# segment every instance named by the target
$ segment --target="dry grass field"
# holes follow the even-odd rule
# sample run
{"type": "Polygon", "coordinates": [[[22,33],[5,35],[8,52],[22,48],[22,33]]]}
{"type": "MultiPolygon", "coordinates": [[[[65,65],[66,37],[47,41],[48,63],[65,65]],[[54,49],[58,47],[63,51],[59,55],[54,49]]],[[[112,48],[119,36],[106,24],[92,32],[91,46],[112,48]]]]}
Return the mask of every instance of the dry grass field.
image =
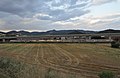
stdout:
{"type": "Polygon", "coordinates": [[[89,44],[85,43],[87,44],[74,43],[70,44],[71,43],[58,43],[60,44],[55,43],[51,44],[46,43],[34,44],[36,43],[28,44],[17,44],[13,43],[15,44],[0,44],[0,57],[3,59],[3,57],[9,59],[13,60],[12,64],[8,62],[6,62],[5,58],[3,61],[3,64],[8,63],[10,65],[10,69],[8,65],[5,69],[0,66],[0,77],[1,75],[5,76],[2,78],[99,78],[98,75],[101,72],[106,70],[114,72],[119,78],[120,74],[120,49],[112,48],[111,49],[110,44],[89,44]],[[11,73],[15,75],[12,76],[10,75],[11,73]],[[19,63],[20,65],[17,64],[19,63]],[[14,64],[16,65],[11,65],[14,64]]]}

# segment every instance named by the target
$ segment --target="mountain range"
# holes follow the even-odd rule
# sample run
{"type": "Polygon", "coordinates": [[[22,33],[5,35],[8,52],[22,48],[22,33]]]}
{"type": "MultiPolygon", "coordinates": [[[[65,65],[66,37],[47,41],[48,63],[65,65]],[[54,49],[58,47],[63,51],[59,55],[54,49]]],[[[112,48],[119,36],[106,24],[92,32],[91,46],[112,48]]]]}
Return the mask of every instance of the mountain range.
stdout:
{"type": "Polygon", "coordinates": [[[0,32],[0,34],[9,35],[23,35],[32,36],[36,35],[34,36],[38,35],[36,36],[43,35],[62,35],[75,34],[90,34],[103,33],[120,33],[120,30],[107,29],[107,30],[100,31],[96,31],[82,30],[51,30],[44,32],[36,32],[22,31],[14,31],[4,32],[0,32]]]}

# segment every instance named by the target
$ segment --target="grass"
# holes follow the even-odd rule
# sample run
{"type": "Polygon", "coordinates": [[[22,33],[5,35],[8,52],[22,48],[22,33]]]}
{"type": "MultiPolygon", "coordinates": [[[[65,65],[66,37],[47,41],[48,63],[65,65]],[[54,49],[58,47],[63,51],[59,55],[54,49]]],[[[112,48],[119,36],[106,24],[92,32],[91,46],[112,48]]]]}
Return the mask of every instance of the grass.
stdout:
{"type": "Polygon", "coordinates": [[[109,71],[102,71],[101,74],[100,72],[98,76],[101,78],[116,78],[113,72],[109,71]]]}
{"type": "Polygon", "coordinates": [[[10,78],[2,74],[0,74],[0,78],[10,78]]]}
{"type": "Polygon", "coordinates": [[[5,77],[14,78],[18,78],[17,74],[23,70],[24,68],[24,64],[23,64],[20,62],[18,62],[12,59],[5,57],[0,57],[0,69],[4,72],[3,76],[2,74],[0,75],[4,78],[5,77]],[[8,76],[5,76],[6,75],[8,76]]]}
{"type": "Polygon", "coordinates": [[[4,57],[2,58],[0,60],[0,66],[2,69],[3,70],[9,74],[8,76],[14,78],[25,78],[23,77],[30,78],[81,78],[96,78],[98,77],[98,73],[105,70],[109,70],[113,72],[118,75],[120,75],[120,53],[120,49],[112,48],[111,48],[110,44],[103,43],[101,44],[96,43],[92,44],[88,43],[87,44],[85,43],[79,44],[81,43],[59,43],[61,44],[56,43],[52,44],[53,43],[44,43],[38,44],[30,43],[25,44],[19,43],[20,44],[14,43],[10,43],[12,44],[0,44],[0,57],[4,57]],[[25,67],[24,68],[21,72],[21,67],[25,67]],[[18,73],[16,74],[20,76],[15,76],[14,73],[18,73]],[[3,65],[5,61],[5,63],[7,64],[3,65]],[[8,73],[13,73],[13,75],[11,74],[8,73]],[[6,61],[7,59],[7,63],[6,61]],[[7,67],[7,71],[6,69],[7,67]]]}

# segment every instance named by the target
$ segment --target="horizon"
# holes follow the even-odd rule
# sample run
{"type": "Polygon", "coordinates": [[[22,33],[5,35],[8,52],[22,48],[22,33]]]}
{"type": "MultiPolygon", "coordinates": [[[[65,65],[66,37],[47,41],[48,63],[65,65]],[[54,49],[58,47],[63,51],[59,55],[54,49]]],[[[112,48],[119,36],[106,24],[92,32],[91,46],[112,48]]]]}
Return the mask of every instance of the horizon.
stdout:
{"type": "MultiPolygon", "coordinates": [[[[62,31],[60,30],[53,29],[49,30],[45,30],[43,31],[37,30],[5,30],[7,31],[0,30],[0,32],[4,32],[5,33],[13,31],[17,31],[17,32],[21,31],[34,32],[45,32],[54,30],[57,31],[62,31]]],[[[120,30],[118,29],[108,29],[100,30],[94,31],[96,30],[91,30],[79,29],[69,29],[72,30],[79,30],[88,31],[92,31],[96,32],[108,30],[120,30]]],[[[69,30],[67,29],[62,29],[65,30],[69,30]]]]}
{"type": "Polygon", "coordinates": [[[120,30],[120,0],[20,0],[11,1],[13,0],[1,0],[0,3],[0,31],[7,32],[13,30],[23,30],[31,32],[36,31],[40,31],[38,32],[53,30],[53,29],[58,30],[82,30],[99,31],[103,30],[110,29],[120,30]]]}

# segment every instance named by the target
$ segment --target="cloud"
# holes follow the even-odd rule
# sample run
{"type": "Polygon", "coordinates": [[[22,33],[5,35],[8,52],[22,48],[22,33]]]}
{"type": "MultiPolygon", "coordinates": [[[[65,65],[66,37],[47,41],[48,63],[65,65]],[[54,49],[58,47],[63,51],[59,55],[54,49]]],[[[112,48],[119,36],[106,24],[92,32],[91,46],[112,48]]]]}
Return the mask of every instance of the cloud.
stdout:
{"type": "Polygon", "coordinates": [[[89,27],[95,29],[93,28],[97,29],[101,28],[99,29],[110,28],[115,28],[116,30],[116,28],[120,29],[120,21],[119,23],[120,19],[120,13],[115,13],[117,14],[110,14],[106,16],[103,16],[99,17],[101,16],[95,17],[89,17],[85,19],[89,22],[88,23],[88,26],[91,26],[89,27]],[[88,19],[89,20],[87,20],[87,19],[88,19]]]}
{"type": "Polygon", "coordinates": [[[120,20],[120,13],[115,13],[117,14],[110,14],[106,16],[96,17],[92,17],[91,20],[92,18],[91,22],[90,20],[91,24],[96,24],[101,23],[99,24],[104,23],[109,23],[120,20]]]}
{"type": "MultiPolygon", "coordinates": [[[[27,17],[31,18],[30,17],[32,18],[34,15],[42,13],[42,14],[46,14],[54,18],[51,18],[51,20],[58,20],[58,19],[62,20],[66,20],[74,17],[83,15],[89,13],[87,12],[91,12],[86,8],[85,7],[91,4],[95,4],[96,5],[110,2],[115,1],[117,0],[14,0],[16,1],[10,0],[1,0],[0,3],[0,12],[4,12],[9,13],[11,14],[20,16],[26,18],[24,17],[28,18],[27,17]],[[76,12],[74,15],[74,11],[76,12]],[[63,15],[64,14],[66,15],[63,15]]],[[[39,19],[48,20],[50,20],[50,18],[46,16],[39,16],[39,19]]]]}
{"type": "Polygon", "coordinates": [[[80,4],[72,5],[68,8],[71,9],[78,8],[82,8],[88,5],[88,3],[84,3],[80,4]]]}
{"type": "Polygon", "coordinates": [[[112,2],[117,1],[118,0],[92,0],[92,4],[95,5],[99,5],[112,2]]]}
{"type": "Polygon", "coordinates": [[[6,22],[0,19],[0,25],[4,25],[5,23],[6,22]]]}
{"type": "MultiPolygon", "coordinates": [[[[97,30],[107,28],[116,28],[120,29],[120,15],[119,13],[117,14],[112,14],[107,16],[103,16],[99,17],[101,16],[96,17],[92,16],[85,16],[73,18],[65,21],[60,21],[62,20],[58,21],[45,20],[41,20],[36,18],[26,18],[22,19],[21,17],[12,15],[10,17],[9,15],[9,19],[5,18],[1,20],[3,21],[7,21],[5,23],[1,25],[0,23],[0,29],[3,30],[23,30],[21,29],[30,30],[43,30],[58,29],[86,29],[97,30]],[[11,20],[10,18],[11,18],[15,18],[11,20]],[[16,17],[17,19],[17,20],[15,19],[16,17]]],[[[44,13],[43,16],[45,16],[44,13]]]]}
{"type": "Polygon", "coordinates": [[[89,13],[89,10],[84,10],[86,11],[83,10],[75,9],[73,10],[68,12],[56,10],[58,11],[54,11],[54,14],[53,12],[49,15],[53,14],[55,15],[51,15],[54,17],[50,20],[57,21],[62,21],[67,20],[74,17],[81,16],[85,14],[89,13]]]}
{"type": "Polygon", "coordinates": [[[112,26],[118,24],[119,19],[120,15],[118,14],[110,15],[102,17],[88,17],[82,18],[85,16],[90,13],[89,7],[93,6],[100,5],[112,2],[117,0],[0,0],[0,29],[3,30],[7,30],[18,29],[16,30],[22,29],[31,30],[29,29],[38,30],[44,30],[57,28],[60,29],[65,27],[68,28],[68,25],[70,29],[75,28],[92,28],[101,26],[102,27],[106,25],[112,26]]]}
{"type": "Polygon", "coordinates": [[[53,17],[47,14],[38,13],[40,14],[36,14],[32,17],[35,18],[37,18],[43,20],[49,20],[53,17]]]}
{"type": "Polygon", "coordinates": [[[105,16],[100,16],[96,17],[92,16],[83,16],[82,18],[78,17],[77,18],[73,18],[67,21],[60,21],[53,23],[54,25],[63,27],[64,25],[64,28],[70,29],[68,28],[75,29],[87,29],[91,30],[89,29],[94,30],[98,30],[102,29],[100,30],[107,28],[113,28],[117,29],[115,28],[120,29],[120,21],[119,23],[120,19],[120,14],[118,13],[116,14],[112,14],[105,16]]]}
{"type": "MultiPolygon", "coordinates": [[[[51,17],[51,20],[57,20],[61,18],[64,20],[69,19],[71,14],[73,18],[74,17],[75,17],[79,15],[82,16],[80,15],[84,15],[85,12],[85,15],[88,11],[87,12],[82,10],[83,9],[78,9],[85,6],[88,5],[84,3],[82,4],[76,5],[78,4],[76,4],[78,0],[14,0],[16,1],[10,0],[1,0],[0,3],[0,12],[4,12],[9,13],[15,15],[17,15],[23,17],[32,17],[37,14],[41,14],[40,13],[49,15],[50,16],[54,18],[52,19],[51,17]],[[78,13],[77,15],[77,13],[73,14],[74,10],[72,10],[76,8],[77,6],[77,9],[76,9],[78,13]],[[69,15],[65,17],[67,18],[63,19],[63,16],[64,18],[63,14],[67,15],[67,12],[68,14],[69,15]],[[66,9],[63,8],[67,7],[66,8],[66,9]],[[74,14],[75,16],[73,16],[74,14]]],[[[39,19],[48,20],[50,20],[50,18],[46,16],[39,16],[39,19]]]]}
{"type": "Polygon", "coordinates": [[[21,16],[26,16],[28,14],[29,15],[30,13],[30,15],[36,11],[37,7],[41,5],[44,1],[42,2],[43,1],[39,2],[38,0],[34,1],[36,0],[14,0],[16,1],[10,0],[1,0],[0,3],[0,11],[3,12],[9,13],[21,16]]]}

